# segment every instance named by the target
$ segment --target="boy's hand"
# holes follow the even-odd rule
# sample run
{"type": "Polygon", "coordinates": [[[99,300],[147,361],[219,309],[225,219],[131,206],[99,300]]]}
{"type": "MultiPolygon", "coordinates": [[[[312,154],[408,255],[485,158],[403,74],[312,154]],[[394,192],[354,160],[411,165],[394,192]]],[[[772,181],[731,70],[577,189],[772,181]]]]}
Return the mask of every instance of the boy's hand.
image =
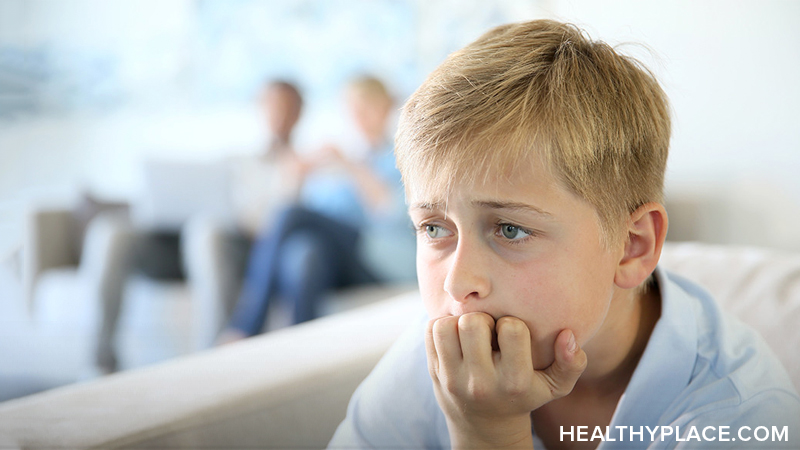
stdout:
{"type": "Polygon", "coordinates": [[[557,337],[555,343],[555,361],[546,369],[539,371],[533,369],[529,328],[519,319],[508,316],[495,320],[486,313],[470,313],[457,317],[451,316],[429,321],[425,337],[428,365],[438,403],[445,414],[453,448],[532,448],[530,413],[544,404],[568,394],[586,367],[586,355],[577,345],[571,330],[563,330],[557,337]],[[496,348],[492,340],[496,332],[496,348]]]}

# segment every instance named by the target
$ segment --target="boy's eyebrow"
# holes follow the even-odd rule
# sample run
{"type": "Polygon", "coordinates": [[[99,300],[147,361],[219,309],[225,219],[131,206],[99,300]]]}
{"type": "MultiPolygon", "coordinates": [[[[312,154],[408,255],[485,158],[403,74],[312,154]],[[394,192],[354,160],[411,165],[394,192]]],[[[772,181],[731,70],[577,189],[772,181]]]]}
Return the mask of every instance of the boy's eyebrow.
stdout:
{"type": "MultiPolygon", "coordinates": [[[[477,200],[472,202],[472,206],[485,208],[496,209],[514,210],[521,211],[530,212],[549,218],[553,216],[546,211],[533,205],[517,202],[511,202],[492,200],[477,200]]],[[[410,209],[420,210],[441,210],[445,208],[445,202],[419,202],[411,205],[410,209]]]]}
{"type": "Polygon", "coordinates": [[[437,210],[444,209],[446,203],[442,202],[419,202],[411,205],[409,209],[416,210],[437,210]]]}
{"type": "Polygon", "coordinates": [[[553,216],[546,211],[533,205],[517,202],[512,202],[488,200],[477,200],[472,202],[473,206],[495,209],[501,209],[522,211],[534,213],[549,218],[553,216]]]}

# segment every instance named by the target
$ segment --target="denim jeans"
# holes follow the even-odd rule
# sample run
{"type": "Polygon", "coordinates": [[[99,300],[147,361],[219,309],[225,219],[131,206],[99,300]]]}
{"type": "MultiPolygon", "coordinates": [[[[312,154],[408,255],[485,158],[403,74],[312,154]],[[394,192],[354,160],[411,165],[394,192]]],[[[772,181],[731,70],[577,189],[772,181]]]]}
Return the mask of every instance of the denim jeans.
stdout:
{"type": "Polygon", "coordinates": [[[353,226],[300,206],[293,206],[279,214],[277,221],[264,233],[256,238],[250,253],[243,287],[231,318],[230,327],[241,331],[248,335],[258,334],[263,328],[271,300],[279,296],[290,303],[293,323],[298,323],[313,319],[316,315],[317,306],[326,293],[336,288],[369,283],[378,281],[363,264],[358,255],[359,230],[353,226]]]}

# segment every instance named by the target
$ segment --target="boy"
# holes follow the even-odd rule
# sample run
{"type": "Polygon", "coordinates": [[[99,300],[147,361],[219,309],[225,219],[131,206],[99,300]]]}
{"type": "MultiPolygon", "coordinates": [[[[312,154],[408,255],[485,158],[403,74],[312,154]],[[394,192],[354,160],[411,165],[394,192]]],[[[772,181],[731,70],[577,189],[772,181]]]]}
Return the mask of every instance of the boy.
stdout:
{"type": "Polygon", "coordinates": [[[418,233],[417,267],[421,293],[430,322],[403,335],[354,395],[346,417],[330,444],[332,448],[544,448],[610,447],[655,448],[722,446],[796,447],[800,401],[780,363],[755,333],[724,315],[707,295],[687,281],[655,269],[667,231],[667,214],[661,202],[670,131],[668,100],[652,75],[635,61],[620,55],[603,42],[593,42],[573,26],[544,20],[498,27],[449,57],[412,96],[403,109],[397,137],[397,162],[405,183],[410,214],[418,233]],[[784,432],[783,439],[759,442],[750,431],[763,426],[784,432]]]}

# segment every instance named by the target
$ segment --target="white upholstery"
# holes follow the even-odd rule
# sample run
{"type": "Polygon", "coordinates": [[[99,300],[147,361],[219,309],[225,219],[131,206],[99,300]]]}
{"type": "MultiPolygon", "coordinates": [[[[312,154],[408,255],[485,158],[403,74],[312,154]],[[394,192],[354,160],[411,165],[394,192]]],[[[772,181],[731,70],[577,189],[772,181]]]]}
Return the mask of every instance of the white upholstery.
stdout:
{"type": "Polygon", "coordinates": [[[51,347],[61,347],[59,366],[52,371],[60,379],[79,379],[91,373],[95,363],[95,352],[98,345],[102,300],[118,290],[123,297],[119,328],[116,338],[121,368],[139,367],[189,353],[194,349],[191,345],[191,305],[188,288],[183,283],[152,280],[142,276],[126,276],[124,259],[132,240],[132,232],[127,217],[113,213],[101,214],[91,221],[84,240],[80,265],[71,255],[70,239],[71,215],[67,210],[34,209],[29,215],[29,241],[26,251],[29,308],[39,336],[51,347]]]}
{"type": "Polygon", "coordinates": [[[214,448],[323,448],[344,415],[347,401],[358,384],[419,309],[418,294],[410,293],[398,298],[314,321],[157,366],[113,375],[88,384],[75,385],[0,404],[0,448],[214,448]]]}
{"type": "MultiPolygon", "coordinates": [[[[339,421],[344,417],[347,401],[354,389],[413,316],[422,311],[417,293],[411,293],[392,299],[151,368],[115,375],[86,385],[76,385],[0,404],[0,448],[78,448],[323,448],[339,421]]],[[[797,386],[800,380],[797,325],[800,312],[800,255],[753,249],[683,244],[666,247],[662,265],[706,284],[723,306],[758,328],[781,357],[797,386]]]]}
{"type": "MultiPolygon", "coordinates": [[[[190,222],[184,232],[186,259],[189,282],[157,280],[141,275],[132,275],[124,268],[126,255],[135,241],[135,230],[127,218],[116,214],[102,214],[91,221],[84,242],[80,265],[72,257],[69,236],[71,215],[68,210],[34,209],[29,216],[29,241],[26,254],[30,308],[38,333],[48,346],[61,348],[58,367],[47,378],[74,380],[93,375],[99,339],[112,339],[99,333],[102,301],[117,295],[122,295],[119,323],[113,337],[120,370],[136,368],[163,361],[210,347],[227,319],[241,280],[226,267],[218,249],[222,229],[215,226],[198,227],[204,216],[190,222]]],[[[411,289],[408,285],[399,284],[353,288],[332,294],[320,307],[320,314],[329,314],[388,298],[411,289]]],[[[271,308],[268,326],[272,329],[285,325],[289,320],[288,311],[271,308]]]]}

